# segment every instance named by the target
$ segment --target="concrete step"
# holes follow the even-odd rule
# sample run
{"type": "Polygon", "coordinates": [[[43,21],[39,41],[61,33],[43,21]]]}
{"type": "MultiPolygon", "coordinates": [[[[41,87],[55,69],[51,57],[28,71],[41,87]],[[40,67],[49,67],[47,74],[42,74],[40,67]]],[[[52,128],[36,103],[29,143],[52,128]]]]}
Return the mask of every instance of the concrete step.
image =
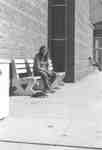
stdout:
{"type": "MultiPolygon", "coordinates": [[[[24,143],[18,143],[4,142],[0,142],[0,149],[5,150],[88,150],[86,149],[90,150],[88,149],[92,150],[95,148],[88,147],[85,148],[83,147],[78,146],[80,147],[69,147],[71,146],[67,147],[61,146],[62,147],[56,146],[41,145],[30,144],[24,143]]],[[[97,148],[96,148],[97,150],[99,149],[97,148]]],[[[99,150],[101,150],[100,147],[99,150]]]]}

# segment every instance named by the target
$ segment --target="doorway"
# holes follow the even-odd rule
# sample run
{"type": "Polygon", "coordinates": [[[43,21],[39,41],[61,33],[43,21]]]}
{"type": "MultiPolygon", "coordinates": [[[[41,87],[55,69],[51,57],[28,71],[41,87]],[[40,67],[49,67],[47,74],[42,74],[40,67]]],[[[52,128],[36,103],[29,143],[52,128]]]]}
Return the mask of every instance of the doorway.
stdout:
{"type": "Polygon", "coordinates": [[[98,63],[99,69],[101,72],[102,70],[102,22],[99,22],[93,25],[95,26],[94,33],[94,59],[96,63],[97,65],[98,63]]]}
{"type": "Polygon", "coordinates": [[[75,14],[75,0],[48,0],[48,45],[50,52],[54,68],[55,71],[58,72],[65,72],[66,74],[65,81],[69,82],[73,82],[74,80],[74,30],[75,18],[74,20],[75,14]]]}

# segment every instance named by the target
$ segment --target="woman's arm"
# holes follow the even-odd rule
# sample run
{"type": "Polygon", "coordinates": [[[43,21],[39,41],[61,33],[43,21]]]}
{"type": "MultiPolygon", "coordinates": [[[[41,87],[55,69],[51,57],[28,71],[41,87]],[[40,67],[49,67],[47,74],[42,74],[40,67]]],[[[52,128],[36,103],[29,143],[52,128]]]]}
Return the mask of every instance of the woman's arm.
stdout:
{"type": "Polygon", "coordinates": [[[52,60],[49,58],[48,59],[48,70],[51,71],[53,70],[52,60]]]}

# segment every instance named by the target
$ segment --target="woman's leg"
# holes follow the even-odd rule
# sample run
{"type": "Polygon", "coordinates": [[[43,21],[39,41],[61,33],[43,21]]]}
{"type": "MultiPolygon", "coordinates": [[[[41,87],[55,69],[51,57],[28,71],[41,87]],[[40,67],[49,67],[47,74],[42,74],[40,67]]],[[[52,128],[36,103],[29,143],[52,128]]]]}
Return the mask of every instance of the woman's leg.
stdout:
{"type": "Polygon", "coordinates": [[[42,71],[38,71],[37,70],[36,75],[40,75],[43,81],[44,86],[44,90],[46,93],[46,89],[47,90],[52,93],[54,92],[51,88],[51,84],[55,79],[55,75],[56,77],[55,73],[51,74],[50,74],[47,72],[42,71]]]}
{"type": "Polygon", "coordinates": [[[48,73],[49,78],[51,85],[56,79],[56,74],[53,70],[51,73],[48,73]]]}
{"type": "Polygon", "coordinates": [[[40,71],[39,74],[42,78],[44,85],[44,89],[47,90],[45,89],[50,89],[50,84],[48,74],[46,72],[40,71]]]}

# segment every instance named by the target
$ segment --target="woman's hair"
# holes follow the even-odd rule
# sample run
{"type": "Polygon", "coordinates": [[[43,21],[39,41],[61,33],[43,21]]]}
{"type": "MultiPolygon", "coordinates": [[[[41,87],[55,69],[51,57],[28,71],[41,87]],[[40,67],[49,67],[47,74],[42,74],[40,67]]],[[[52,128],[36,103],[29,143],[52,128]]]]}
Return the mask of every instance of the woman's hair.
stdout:
{"type": "Polygon", "coordinates": [[[39,54],[42,54],[43,53],[43,49],[47,48],[45,46],[41,46],[39,50],[39,54]]]}
{"type": "MultiPolygon", "coordinates": [[[[47,48],[45,46],[41,46],[39,50],[39,52],[40,60],[43,56],[43,49],[47,48]]],[[[44,57],[45,62],[48,58],[48,51],[44,57]]]]}

